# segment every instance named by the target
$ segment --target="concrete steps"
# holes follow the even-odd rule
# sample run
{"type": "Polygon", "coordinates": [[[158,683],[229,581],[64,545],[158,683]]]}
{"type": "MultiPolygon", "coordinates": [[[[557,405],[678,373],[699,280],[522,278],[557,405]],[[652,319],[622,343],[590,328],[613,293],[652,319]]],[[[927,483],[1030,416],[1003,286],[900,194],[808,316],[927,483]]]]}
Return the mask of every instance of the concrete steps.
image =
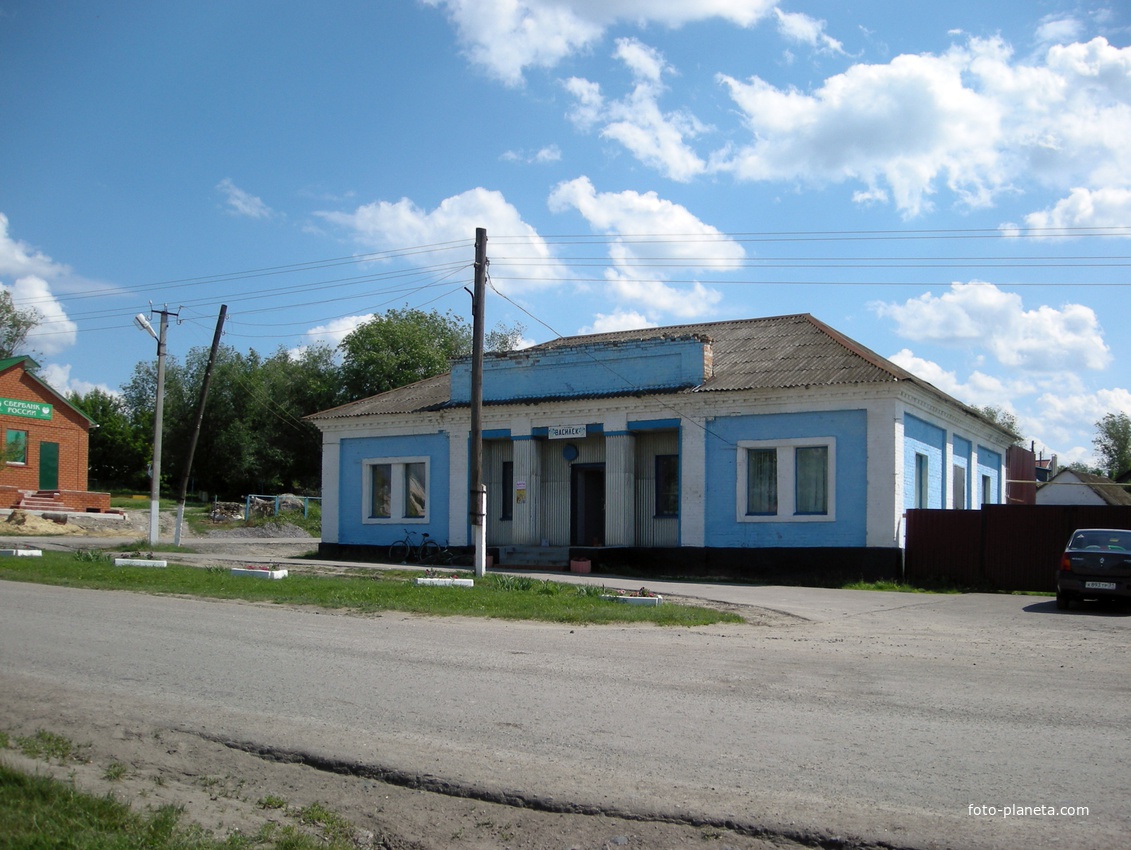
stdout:
{"type": "Polygon", "coordinates": [[[58,492],[52,491],[24,491],[16,507],[21,510],[34,511],[66,511],[67,507],[61,499],[58,492]]]}
{"type": "Polygon", "coordinates": [[[531,546],[514,546],[499,546],[500,560],[501,567],[565,570],[569,568],[569,547],[531,546]]]}

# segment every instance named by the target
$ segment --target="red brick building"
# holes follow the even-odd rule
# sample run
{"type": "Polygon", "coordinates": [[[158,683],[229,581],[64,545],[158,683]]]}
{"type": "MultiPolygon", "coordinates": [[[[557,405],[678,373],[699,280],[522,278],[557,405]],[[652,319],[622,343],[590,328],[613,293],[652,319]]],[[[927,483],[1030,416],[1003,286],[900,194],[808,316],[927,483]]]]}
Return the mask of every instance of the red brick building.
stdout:
{"type": "Polygon", "coordinates": [[[90,429],[96,425],[86,415],[30,371],[38,365],[28,356],[0,359],[0,444],[5,454],[0,471],[0,508],[94,512],[109,511],[109,493],[88,493],[88,442],[90,429]]]}

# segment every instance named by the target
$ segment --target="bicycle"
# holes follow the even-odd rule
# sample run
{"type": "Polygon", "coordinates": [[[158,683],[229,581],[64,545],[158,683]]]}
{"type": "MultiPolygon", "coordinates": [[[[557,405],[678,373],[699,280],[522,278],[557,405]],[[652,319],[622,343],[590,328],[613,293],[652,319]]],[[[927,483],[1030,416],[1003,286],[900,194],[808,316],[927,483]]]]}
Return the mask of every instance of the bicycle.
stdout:
{"type": "Polygon", "coordinates": [[[395,563],[406,563],[411,560],[422,563],[431,563],[439,557],[441,548],[437,542],[431,538],[427,532],[416,532],[405,529],[406,538],[392,544],[389,549],[389,557],[395,563]],[[422,538],[418,545],[414,540],[418,537],[422,538]]]}

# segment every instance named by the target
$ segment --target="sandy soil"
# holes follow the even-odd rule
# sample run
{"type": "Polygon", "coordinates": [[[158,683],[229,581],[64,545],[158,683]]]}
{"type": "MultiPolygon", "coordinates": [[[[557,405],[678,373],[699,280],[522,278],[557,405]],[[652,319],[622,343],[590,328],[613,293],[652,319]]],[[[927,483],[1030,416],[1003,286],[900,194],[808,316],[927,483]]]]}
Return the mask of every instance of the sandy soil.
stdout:
{"type": "MultiPolygon", "coordinates": [[[[76,690],[64,690],[31,680],[5,681],[0,676],[0,731],[8,734],[11,745],[0,757],[13,766],[57,776],[97,795],[110,794],[141,809],[169,804],[183,806],[185,821],[198,824],[221,838],[236,832],[254,836],[267,824],[287,825],[325,836],[326,827],[304,822],[303,810],[318,803],[347,821],[356,847],[398,850],[525,848],[532,850],[604,850],[608,848],[648,848],[658,850],[702,846],[724,850],[765,850],[793,845],[786,841],[739,834],[719,825],[678,824],[570,813],[545,812],[399,786],[371,778],[339,775],[303,765],[274,762],[177,727],[173,718],[131,715],[123,706],[102,705],[97,696],[76,690]],[[25,757],[16,744],[20,738],[34,736],[39,729],[63,735],[78,746],[78,757],[59,762],[25,757]]],[[[144,538],[148,520],[146,512],[130,512],[127,534],[118,523],[93,528],[77,521],[63,526],[31,516],[0,529],[3,536],[53,534],[144,538]]],[[[251,541],[238,536],[228,539],[235,550],[251,541]]],[[[208,537],[213,546],[223,538],[208,537]]]]}
{"type": "Polygon", "coordinates": [[[784,846],[716,827],[637,821],[600,816],[541,812],[392,785],[372,779],[337,775],[306,766],[274,762],[160,723],[130,721],[104,711],[78,694],[45,690],[35,693],[37,685],[24,682],[19,698],[0,697],[4,712],[3,726],[14,746],[0,754],[3,761],[30,772],[48,773],[98,795],[110,794],[140,809],[172,804],[184,807],[184,821],[196,823],[222,838],[237,832],[253,836],[266,824],[289,825],[320,836],[327,832],[316,824],[303,824],[303,810],[318,803],[348,821],[356,847],[398,850],[433,848],[506,848],[602,850],[606,848],[652,848],[662,850],[695,846],[749,850],[784,846]],[[26,758],[15,746],[17,739],[42,729],[63,734],[78,746],[78,758],[53,762],[26,758]]]}

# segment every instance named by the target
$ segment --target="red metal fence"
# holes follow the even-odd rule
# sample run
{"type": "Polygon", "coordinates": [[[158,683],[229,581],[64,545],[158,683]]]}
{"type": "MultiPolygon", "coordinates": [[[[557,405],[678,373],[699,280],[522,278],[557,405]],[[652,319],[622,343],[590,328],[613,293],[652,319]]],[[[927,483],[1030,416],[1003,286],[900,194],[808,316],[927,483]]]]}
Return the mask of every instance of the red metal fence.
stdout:
{"type": "Polygon", "coordinates": [[[977,511],[911,510],[907,512],[904,575],[906,581],[915,584],[941,582],[1006,591],[1053,591],[1059,558],[1070,535],[1077,528],[1131,528],[1131,507],[1121,506],[988,505],[977,511]]]}

